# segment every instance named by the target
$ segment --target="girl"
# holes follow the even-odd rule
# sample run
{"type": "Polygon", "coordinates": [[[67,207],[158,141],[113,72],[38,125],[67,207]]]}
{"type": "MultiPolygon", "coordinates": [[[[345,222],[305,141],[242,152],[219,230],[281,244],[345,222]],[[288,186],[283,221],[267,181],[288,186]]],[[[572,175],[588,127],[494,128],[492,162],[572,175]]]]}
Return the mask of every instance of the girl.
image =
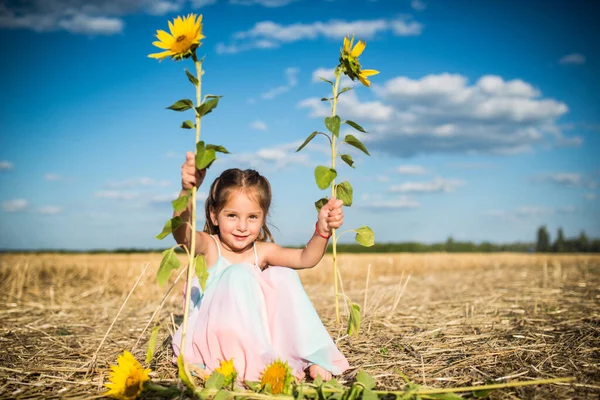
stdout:
{"type": "MultiPolygon", "coordinates": [[[[325,329],[303,288],[295,269],[313,268],[322,258],[326,249],[331,230],[341,227],[343,220],[342,201],[333,198],[320,209],[314,233],[304,249],[287,249],[275,244],[266,223],[271,199],[271,189],[268,181],[254,170],[228,169],[212,183],[205,205],[206,221],[203,232],[196,232],[196,254],[202,254],[210,267],[205,292],[201,290],[197,277],[193,280],[184,358],[188,362],[205,368],[209,372],[219,367],[220,361],[232,359],[240,379],[257,381],[266,365],[278,358],[289,363],[298,379],[304,378],[306,371],[314,379],[319,375],[325,380],[342,373],[349,367],[347,360],[340,352],[325,329]]],[[[195,155],[189,151],[181,170],[182,194],[189,189],[202,183],[207,170],[198,171],[195,166],[195,155]]],[[[189,246],[192,232],[188,224],[182,224],[173,234],[177,242],[189,246]]],[[[181,326],[176,332],[173,339],[174,352],[178,357],[181,338],[181,326]]],[[[189,222],[191,213],[189,208],[179,214],[182,219],[189,222]]]]}

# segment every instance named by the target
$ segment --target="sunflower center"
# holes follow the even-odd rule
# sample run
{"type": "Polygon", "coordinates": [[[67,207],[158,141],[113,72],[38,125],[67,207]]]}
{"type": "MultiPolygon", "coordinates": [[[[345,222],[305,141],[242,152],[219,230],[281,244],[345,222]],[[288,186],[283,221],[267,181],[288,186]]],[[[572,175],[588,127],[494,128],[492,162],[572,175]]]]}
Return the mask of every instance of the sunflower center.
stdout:
{"type": "Polygon", "coordinates": [[[172,51],[176,53],[184,53],[191,49],[192,44],[192,40],[186,35],[181,35],[176,38],[176,39],[172,46],[171,51],[172,51]]]}
{"type": "Polygon", "coordinates": [[[128,376],[125,385],[124,395],[128,398],[136,398],[140,388],[140,384],[139,380],[132,376],[128,376]]]}

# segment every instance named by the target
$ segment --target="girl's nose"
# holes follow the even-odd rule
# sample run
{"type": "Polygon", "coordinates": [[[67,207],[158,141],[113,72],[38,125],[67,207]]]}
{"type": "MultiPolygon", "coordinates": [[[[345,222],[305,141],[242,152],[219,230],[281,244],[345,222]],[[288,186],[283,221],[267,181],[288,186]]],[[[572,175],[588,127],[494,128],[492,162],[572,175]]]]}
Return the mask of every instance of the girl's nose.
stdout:
{"type": "Polygon", "coordinates": [[[246,231],[247,225],[245,222],[245,221],[240,220],[238,223],[237,229],[242,232],[246,231]]]}

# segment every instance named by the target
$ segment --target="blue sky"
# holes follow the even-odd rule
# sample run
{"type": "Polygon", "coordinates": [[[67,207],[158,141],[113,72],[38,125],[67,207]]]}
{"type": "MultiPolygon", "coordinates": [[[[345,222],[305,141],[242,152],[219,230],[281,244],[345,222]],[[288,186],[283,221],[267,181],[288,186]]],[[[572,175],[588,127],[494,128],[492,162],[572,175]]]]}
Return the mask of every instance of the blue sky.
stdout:
{"type": "Polygon", "coordinates": [[[354,204],[345,210],[347,230],[370,225],[378,242],[407,241],[437,242],[446,239],[501,242],[534,241],[536,228],[545,223],[553,236],[559,226],[571,237],[583,230],[591,237],[600,237],[599,185],[600,181],[600,78],[598,72],[600,42],[596,18],[600,7],[595,1],[578,1],[242,0],[101,0],[89,5],[84,0],[4,1],[0,7],[2,74],[0,157],[0,249],[66,248],[71,249],[158,248],[173,244],[171,237],[162,242],[154,238],[171,214],[170,202],[179,191],[180,169],[186,151],[194,149],[194,132],[179,128],[180,122],[193,116],[164,109],[178,99],[195,97],[183,68],[194,69],[190,60],[157,62],[146,55],[159,50],[152,46],[156,29],[167,29],[167,20],[192,12],[203,14],[205,39],[197,54],[205,57],[204,93],[224,95],[217,109],[203,120],[202,140],[226,146],[233,154],[222,156],[210,169],[200,195],[223,169],[235,166],[260,170],[273,184],[272,230],[278,243],[299,245],[310,238],[316,217],[313,202],[325,194],[314,185],[313,167],[329,164],[325,139],[320,135],[299,154],[294,150],[313,130],[324,130],[323,119],[330,111],[319,99],[329,94],[329,86],[316,78],[332,76],[344,34],[354,34],[368,42],[361,60],[363,67],[381,70],[370,88],[356,85],[341,97],[337,114],[360,123],[369,133],[360,136],[371,152],[371,158],[353,151],[356,170],[339,163],[338,176],[354,186],[354,204]]]}

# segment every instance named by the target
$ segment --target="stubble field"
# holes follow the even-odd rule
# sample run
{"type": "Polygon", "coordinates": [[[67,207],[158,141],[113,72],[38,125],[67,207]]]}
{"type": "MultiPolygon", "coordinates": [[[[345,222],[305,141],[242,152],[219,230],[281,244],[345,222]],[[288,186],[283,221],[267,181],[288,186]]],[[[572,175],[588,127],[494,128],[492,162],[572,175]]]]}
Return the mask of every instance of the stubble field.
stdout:
{"type": "MultiPolygon", "coordinates": [[[[596,399],[600,397],[600,255],[541,255],[504,253],[500,254],[341,254],[339,260],[345,293],[362,308],[363,320],[359,338],[345,336],[346,311],[342,306],[344,325],[335,324],[331,259],[329,255],[314,269],[299,272],[306,290],[328,330],[350,362],[351,368],[340,380],[350,381],[360,368],[376,377],[378,389],[398,390],[404,387],[403,372],[415,383],[437,388],[560,377],[575,377],[574,383],[533,386],[492,392],[489,398],[498,399],[596,399]]],[[[0,398],[88,398],[101,396],[110,365],[124,349],[131,350],[140,361],[145,358],[149,331],[141,334],[170,286],[158,287],[154,278],[160,261],[159,253],[123,255],[0,254],[0,398]],[[103,338],[130,290],[147,265],[147,269],[103,344],[103,338]]],[[[171,363],[169,332],[181,316],[182,282],[178,282],[155,319],[161,326],[158,351],[151,366],[155,378],[175,382],[177,370],[171,363]]]]}

